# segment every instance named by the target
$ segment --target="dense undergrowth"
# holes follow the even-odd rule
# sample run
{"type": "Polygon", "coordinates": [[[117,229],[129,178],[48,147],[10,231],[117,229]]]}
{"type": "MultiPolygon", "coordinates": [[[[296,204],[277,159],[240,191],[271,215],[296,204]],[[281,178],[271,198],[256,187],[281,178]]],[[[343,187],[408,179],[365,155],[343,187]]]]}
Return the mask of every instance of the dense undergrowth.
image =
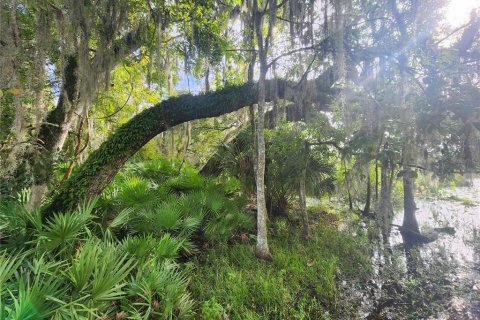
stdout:
{"type": "Polygon", "coordinates": [[[272,230],[272,250],[276,256],[274,262],[269,264],[256,260],[253,254],[253,213],[245,211],[245,202],[238,194],[238,182],[224,178],[220,180],[206,180],[194,169],[186,165],[173,166],[164,161],[129,164],[96,201],[82,205],[74,212],[58,213],[44,222],[39,211],[29,212],[23,206],[29,197],[27,191],[0,205],[0,319],[7,319],[212,319],[311,319],[328,318],[338,312],[339,293],[337,283],[339,277],[351,277],[367,266],[367,261],[356,240],[330,227],[314,228],[310,242],[302,243],[287,220],[278,220],[272,230]]]}
{"type": "Polygon", "coordinates": [[[365,253],[352,237],[338,231],[329,226],[316,229],[308,243],[302,241],[297,231],[287,231],[285,223],[276,223],[277,227],[272,235],[270,244],[274,258],[272,263],[265,263],[255,258],[252,245],[248,243],[239,243],[229,246],[223,246],[205,251],[195,257],[191,262],[196,268],[190,287],[192,293],[202,304],[201,312],[205,319],[338,319],[341,314],[350,318],[355,315],[345,315],[346,304],[341,300],[344,293],[339,290],[338,282],[348,279],[360,279],[369,269],[365,253]]]}

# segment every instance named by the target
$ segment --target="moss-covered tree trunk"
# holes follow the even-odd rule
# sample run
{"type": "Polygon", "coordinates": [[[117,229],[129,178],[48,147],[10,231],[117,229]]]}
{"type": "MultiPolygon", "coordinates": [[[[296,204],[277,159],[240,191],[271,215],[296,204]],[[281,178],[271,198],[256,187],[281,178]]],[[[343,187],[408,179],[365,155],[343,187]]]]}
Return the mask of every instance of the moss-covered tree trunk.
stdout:
{"type": "Polygon", "coordinates": [[[198,96],[185,95],[169,99],[141,112],[120,128],[94,152],[90,156],[80,168],[78,172],[73,175],[53,198],[51,204],[44,209],[45,216],[57,211],[64,211],[76,206],[80,201],[93,198],[101,192],[116,174],[125,162],[150,140],[160,133],[174,126],[191,120],[218,116],[225,113],[234,111],[257,100],[257,87],[253,82],[240,86],[227,88],[216,92],[198,96]]]}
{"type": "MultiPolygon", "coordinates": [[[[256,83],[247,83],[242,85],[234,86],[197,96],[185,95],[168,99],[152,107],[141,112],[121,127],[94,152],[89,157],[82,165],[53,197],[49,205],[43,208],[45,218],[55,212],[64,211],[75,207],[82,201],[90,199],[98,195],[104,189],[126,161],[151,139],[168,128],[191,120],[214,117],[237,110],[258,101],[258,91],[256,83]]],[[[335,81],[331,69],[327,69],[320,77],[307,83],[303,90],[308,91],[308,96],[312,98],[311,102],[321,106],[326,101],[326,97],[331,91],[331,84],[335,81]]],[[[277,92],[280,99],[293,101],[296,91],[296,86],[282,80],[277,80],[277,92]]],[[[272,82],[268,79],[265,83],[266,101],[272,101],[272,82]]]]}

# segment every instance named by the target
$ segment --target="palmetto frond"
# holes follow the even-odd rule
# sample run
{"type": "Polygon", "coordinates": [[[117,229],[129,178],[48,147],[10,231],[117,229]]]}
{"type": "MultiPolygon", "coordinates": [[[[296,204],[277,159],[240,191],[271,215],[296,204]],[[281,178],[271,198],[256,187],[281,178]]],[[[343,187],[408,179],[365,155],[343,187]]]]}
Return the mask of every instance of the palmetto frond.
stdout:
{"type": "Polygon", "coordinates": [[[181,315],[185,318],[191,315],[192,308],[194,304],[187,291],[188,279],[186,275],[179,270],[176,264],[168,262],[164,262],[147,268],[140,269],[130,288],[129,293],[134,299],[133,305],[137,310],[141,310],[145,317],[164,318],[169,319],[176,315],[181,315]]]}
{"type": "Polygon", "coordinates": [[[72,212],[61,214],[57,213],[45,224],[43,230],[39,232],[38,238],[41,246],[47,250],[59,249],[61,251],[72,248],[74,243],[75,243],[91,218],[90,211],[82,212],[72,212]]]}
{"type": "Polygon", "coordinates": [[[98,306],[104,306],[105,303],[119,299],[125,295],[123,288],[127,283],[126,278],[135,266],[135,261],[124,254],[119,250],[113,244],[92,239],[85,243],[77,257],[73,259],[72,266],[67,274],[75,290],[73,296],[88,304],[92,303],[98,306]]]}
{"type": "Polygon", "coordinates": [[[10,254],[6,251],[3,251],[0,255],[0,297],[6,293],[8,287],[6,285],[7,281],[9,281],[22,263],[26,255],[20,254],[10,254]]]}
{"type": "Polygon", "coordinates": [[[153,185],[147,180],[139,177],[133,176],[129,176],[124,179],[119,185],[120,190],[117,198],[121,206],[125,207],[142,208],[149,208],[155,206],[158,202],[158,198],[156,194],[153,190],[153,185]]]}
{"type": "Polygon", "coordinates": [[[0,283],[0,310],[3,306],[3,318],[8,319],[43,319],[51,317],[54,313],[63,307],[66,290],[64,283],[59,271],[63,263],[61,262],[48,262],[43,255],[38,259],[34,259],[28,262],[26,254],[12,256],[10,261],[0,261],[0,265],[5,263],[1,277],[5,277],[3,281],[5,283],[0,283]],[[14,265],[11,261],[15,261],[14,265]]]}
{"type": "Polygon", "coordinates": [[[163,159],[159,160],[151,161],[141,163],[136,165],[133,170],[135,174],[142,177],[156,182],[157,183],[165,182],[166,180],[170,178],[178,175],[178,170],[174,169],[169,161],[163,159]]]}
{"type": "Polygon", "coordinates": [[[121,246],[123,251],[130,256],[134,257],[138,260],[143,262],[152,259],[162,261],[166,259],[174,259],[178,257],[178,253],[183,243],[170,235],[171,234],[166,233],[159,239],[155,238],[151,235],[143,236],[129,236],[122,242],[121,246]]]}
{"type": "Polygon", "coordinates": [[[171,179],[166,182],[166,184],[171,191],[177,193],[184,193],[202,189],[205,185],[205,181],[203,177],[197,173],[191,173],[187,175],[181,175],[177,177],[171,179]]]}

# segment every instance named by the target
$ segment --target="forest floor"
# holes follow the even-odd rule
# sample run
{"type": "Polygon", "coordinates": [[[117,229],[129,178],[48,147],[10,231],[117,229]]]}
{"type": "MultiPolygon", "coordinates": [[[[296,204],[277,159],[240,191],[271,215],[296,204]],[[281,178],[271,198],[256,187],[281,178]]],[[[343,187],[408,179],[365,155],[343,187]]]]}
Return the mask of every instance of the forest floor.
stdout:
{"type": "MultiPolygon", "coordinates": [[[[275,261],[269,264],[256,260],[253,254],[254,238],[244,238],[242,242],[205,250],[191,261],[194,270],[190,289],[202,304],[201,311],[204,318],[211,314],[222,313],[227,319],[394,319],[471,320],[480,318],[480,208],[476,196],[480,191],[480,180],[474,180],[474,186],[440,190],[435,196],[417,197],[417,217],[422,233],[438,232],[438,240],[418,247],[406,253],[400,233],[394,229],[390,238],[391,254],[387,256],[382,252],[388,251],[372,239],[372,233],[351,217],[342,208],[341,213],[325,201],[315,203],[315,207],[310,209],[311,240],[305,244],[300,239],[300,222],[295,218],[282,218],[272,221],[270,242],[275,261]],[[328,210],[316,210],[322,206],[328,210]]],[[[399,209],[394,220],[395,224],[402,224],[403,212],[399,209]]]]}
{"type": "Polygon", "coordinates": [[[311,213],[311,230],[308,242],[302,241],[300,235],[300,222],[294,218],[278,218],[271,223],[270,234],[270,246],[274,259],[269,264],[254,257],[254,242],[253,238],[223,246],[208,249],[197,255],[191,263],[194,271],[190,287],[191,292],[201,304],[201,314],[204,319],[355,319],[355,306],[343,299],[344,293],[339,285],[342,281],[356,282],[365,280],[370,271],[367,237],[357,238],[345,231],[339,231],[337,227],[340,216],[323,212],[311,213]]]}

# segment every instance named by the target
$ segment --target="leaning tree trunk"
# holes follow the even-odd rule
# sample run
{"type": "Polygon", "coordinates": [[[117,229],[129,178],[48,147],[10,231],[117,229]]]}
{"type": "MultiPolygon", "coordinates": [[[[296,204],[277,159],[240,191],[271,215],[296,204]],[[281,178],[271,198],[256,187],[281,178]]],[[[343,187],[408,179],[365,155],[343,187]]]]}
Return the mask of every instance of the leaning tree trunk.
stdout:
{"type": "MultiPolygon", "coordinates": [[[[150,140],[160,133],[171,127],[191,120],[214,117],[237,110],[258,101],[258,89],[256,83],[248,83],[241,85],[228,87],[220,90],[196,96],[184,95],[165,100],[151,108],[142,111],[121,127],[95,151],[89,157],[53,197],[49,205],[43,208],[45,218],[53,213],[74,208],[81,202],[96,197],[109,183],[125,162],[150,140]]],[[[311,103],[322,104],[325,100],[325,95],[332,92],[331,85],[335,82],[335,78],[332,74],[332,69],[328,69],[318,78],[309,82],[304,88],[307,96],[312,98],[311,103]]],[[[277,91],[279,99],[283,99],[293,101],[296,94],[295,86],[285,81],[277,80],[277,91]]],[[[266,80],[266,101],[271,101],[272,97],[271,80],[266,80]]]]}

